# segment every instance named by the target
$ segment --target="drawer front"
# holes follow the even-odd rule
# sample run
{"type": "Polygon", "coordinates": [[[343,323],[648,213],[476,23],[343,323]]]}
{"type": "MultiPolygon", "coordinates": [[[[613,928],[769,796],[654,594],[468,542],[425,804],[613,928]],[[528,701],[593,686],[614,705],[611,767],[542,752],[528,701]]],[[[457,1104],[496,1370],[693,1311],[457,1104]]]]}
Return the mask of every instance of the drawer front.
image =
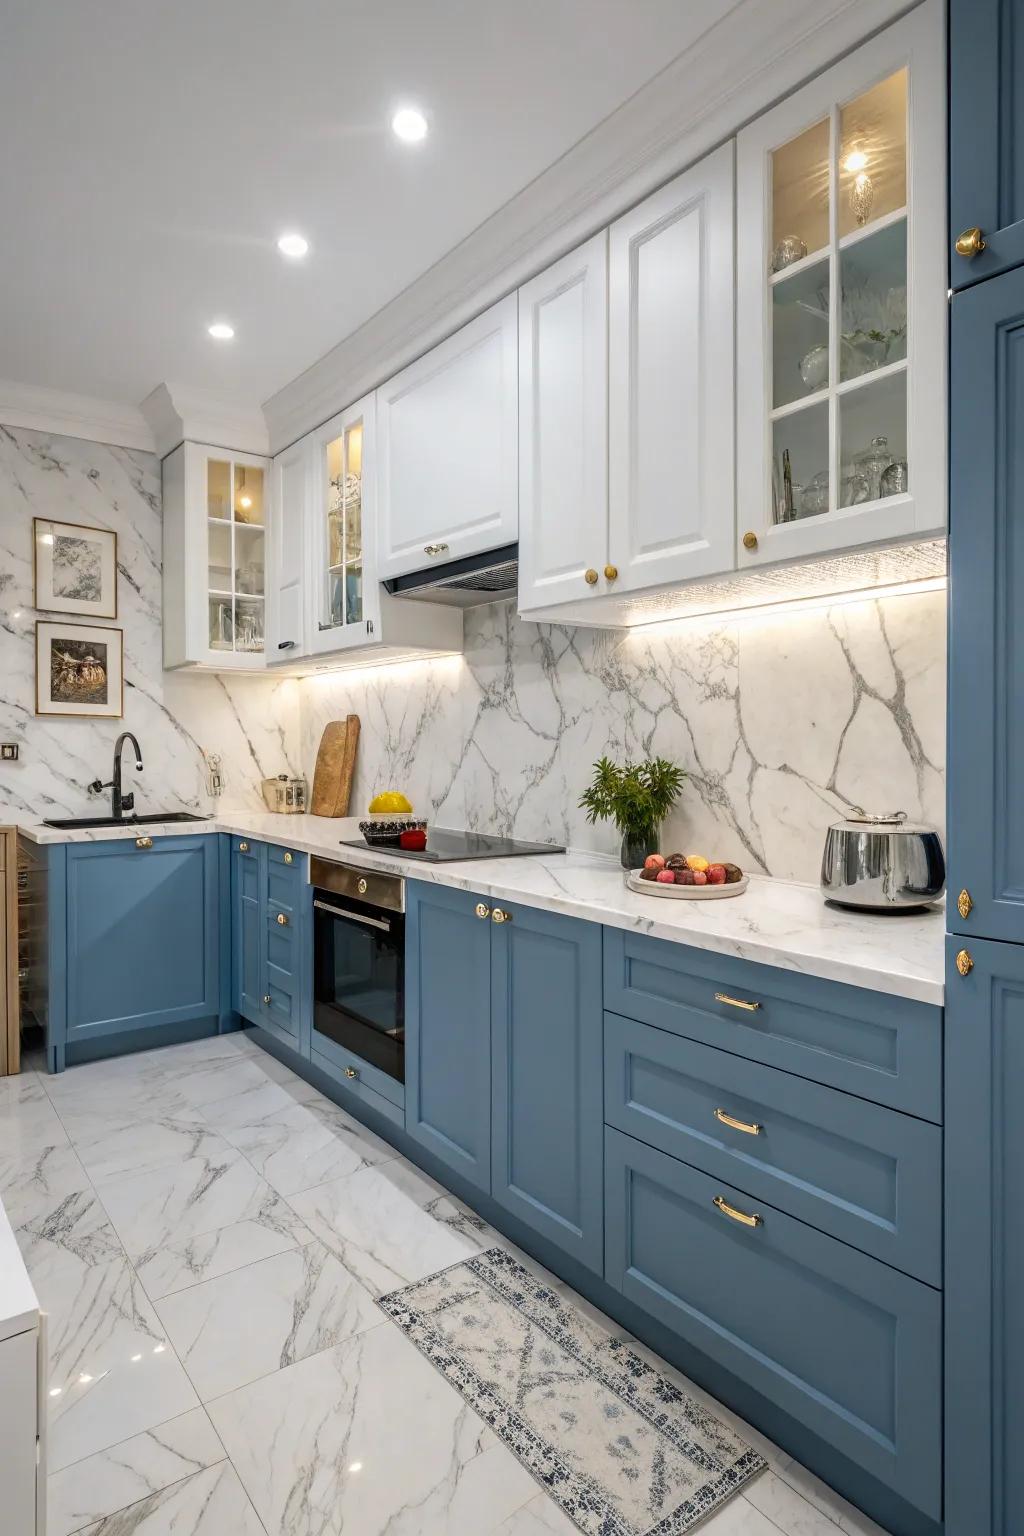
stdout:
{"type": "Polygon", "coordinates": [[[934,1286],[941,1284],[942,1131],[937,1126],[780,1071],[613,1014],[605,1014],[605,1119],[608,1124],[691,1164],[934,1286]]]}
{"type": "Polygon", "coordinates": [[[606,1130],[606,1279],[619,1291],[783,1409],[848,1458],[933,1519],[940,1514],[941,1298],[938,1292],[718,1180],[610,1128],[606,1130]],[[761,1217],[758,1226],[747,1226],[715,1207],[716,1196],[737,1212],[761,1217]]]}
{"type": "Polygon", "coordinates": [[[936,1122],[941,1122],[942,1011],[930,1005],[785,971],[618,929],[604,928],[605,1006],[617,1013],[936,1122]]]}
{"type": "Polygon", "coordinates": [[[372,1103],[381,1097],[404,1109],[405,1101],[405,1085],[313,1028],[312,1034],[312,1048],[315,1058],[319,1057],[318,1065],[333,1069],[332,1076],[349,1091],[361,1097],[365,1096],[364,1090],[370,1090],[372,1103]]]}

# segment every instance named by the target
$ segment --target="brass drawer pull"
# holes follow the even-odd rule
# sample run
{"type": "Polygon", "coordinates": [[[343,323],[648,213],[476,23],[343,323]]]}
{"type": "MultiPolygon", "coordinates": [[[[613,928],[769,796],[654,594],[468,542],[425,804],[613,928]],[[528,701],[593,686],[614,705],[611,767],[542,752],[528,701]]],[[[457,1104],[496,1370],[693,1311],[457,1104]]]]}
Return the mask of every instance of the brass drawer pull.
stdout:
{"type": "Polygon", "coordinates": [[[486,919],[491,916],[491,909],[485,902],[478,902],[475,907],[475,914],[478,919],[486,919]]]}
{"type": "Polygon", "coordinates": [[[288,926],[289,920],[285,913],[282,912],[277,914],[276,920],[279,926],[288,926]]]}
{"type": "Polygon", "coordinates": [[[431,558],[435,558],[449,551],[449,545],[445,542],[436,542],[424,546],[424,553],[431,558]]]}
{"type": "Polygon", "coordinates": [[[262,999],[264,1006],[270,1006],[272,1001],[272,996],[269,994],[265,994],[262,999]]]}
{"type": "Polygon", "coordinates": [[[755,1228],[763,1224],[763,1218],[757,1213],[750,1214],[743,1212],[731,1205],[721,1196],[713,1197],[713,1203],[720,1212],[733,1220],[750,1228],[755,1228]]]}
{"type": "Polygon", "coordinates": [[[722,1123],[736,1130],[752,1135],[760,1135],[763,1131],[763,1126],[755,1122],[745,1122],[733,1116],[722,1108],[718,1107],[714,1111],[715,1118],[722,1123]]]}
{"type": "Polygon", "coordinates": [[[135,846],[141,850],[147,850],[153,848],[153,838],[146,836],[142,836],[135,839],[135,846]]]}
{"type": "Polygon", "coordinates": [[[739,1008],[743,1010],[752,1012],[760,1009],[761,1005],[759,1001],[749,1001],[736,998],[723,992],[716,992],[714,995],[715,1001],[739,1008]]]}
{"type": "Polygon", "coordinates": [[[291,865],[293,862],[293,853],[286,851],[283,856],[283,861],[285,865],[291,865]]]}
{"type": "Polygon", "coordinates": [[[358,1071],[353,1067],[349,1066],[344,1069],[344,1075],[350,1079],[356,1079],[358,1076],[358,1071]]]}
{"type": "Polygon", "coordinates": [[[492,921],[496,924],[503,924],[512,921],[512,915],[500,908],[495,908],[492,913],[492,921]]]}
{"type": "Polygon", "coordinates": [[[365,895],[368,890],[368,882],[365,877],[360,877],[357,882],[357,892],[361,895],[365,895]]]}
{"type": "Polygon", "coordinates": [[[238,846],[239,852],[244,854],[249,852],[250,844],[245,841],[241,841],[238,846]]]}

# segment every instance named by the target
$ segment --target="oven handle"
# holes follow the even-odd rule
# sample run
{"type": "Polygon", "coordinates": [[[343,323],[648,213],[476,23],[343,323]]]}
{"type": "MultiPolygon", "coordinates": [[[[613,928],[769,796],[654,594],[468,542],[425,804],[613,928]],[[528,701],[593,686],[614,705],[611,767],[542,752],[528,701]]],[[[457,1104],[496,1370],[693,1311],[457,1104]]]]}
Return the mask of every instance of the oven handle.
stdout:
{"type": "Polygon", "coordinates": [[[378,928],[386,932],[391,932],[391,924],[387,921],[354,912],[331,905],[315,898],[313,904],[315,908],[341,918],[378,928]]]}

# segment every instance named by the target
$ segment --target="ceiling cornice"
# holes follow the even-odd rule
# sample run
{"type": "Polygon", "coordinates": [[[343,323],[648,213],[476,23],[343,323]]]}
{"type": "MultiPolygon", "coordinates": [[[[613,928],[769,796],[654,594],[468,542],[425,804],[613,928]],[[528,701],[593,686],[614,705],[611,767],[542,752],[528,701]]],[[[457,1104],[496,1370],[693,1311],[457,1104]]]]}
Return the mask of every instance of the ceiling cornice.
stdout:
{"type": "Polygon", "coordinates": [[[163,382],[142,401],[140,409],[150,427],[157,452],[163,458],[185,439],[238,452],[266,455],[269,447],[266,421],[260,406],[240,404],[237,400],[204,389],[163,382]]]}
{"type": "Polygon", "coordinates": [[[133,449],[154,451],[154,440],[149,425],[139,408],[98,398],[9,381],[0,380],[0,423],[9,427],[29,429],[133,449]]]}
{"type": "Polygon", "coordinates": [[[401,369],[467,321],[591,235],[855,45],[911,8],[905,0],[737,0],[737,4],[690,48],[374,316],[264,404],[271,452],[277,452],[401,369]]]}

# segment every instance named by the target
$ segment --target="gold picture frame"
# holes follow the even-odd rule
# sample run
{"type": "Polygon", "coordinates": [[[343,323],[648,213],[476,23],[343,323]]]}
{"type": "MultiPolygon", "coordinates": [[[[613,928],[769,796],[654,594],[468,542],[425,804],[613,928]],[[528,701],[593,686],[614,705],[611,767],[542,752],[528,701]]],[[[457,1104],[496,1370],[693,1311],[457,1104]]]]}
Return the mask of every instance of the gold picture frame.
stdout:
{"type": "Polygon", "coordinates": [[[85,625],[54,620],[36,620],[36,715],[72,718],[124,718],[124,693],[123,629],[113,627],[85,625]]]}
{"type": "Polygon", "coordinates": [[[117,533],[113,530],[36,517],[33,521],[34,571],[34,606],[41,611],[73,615],[82,620],[117,618],[117,533]]]}

